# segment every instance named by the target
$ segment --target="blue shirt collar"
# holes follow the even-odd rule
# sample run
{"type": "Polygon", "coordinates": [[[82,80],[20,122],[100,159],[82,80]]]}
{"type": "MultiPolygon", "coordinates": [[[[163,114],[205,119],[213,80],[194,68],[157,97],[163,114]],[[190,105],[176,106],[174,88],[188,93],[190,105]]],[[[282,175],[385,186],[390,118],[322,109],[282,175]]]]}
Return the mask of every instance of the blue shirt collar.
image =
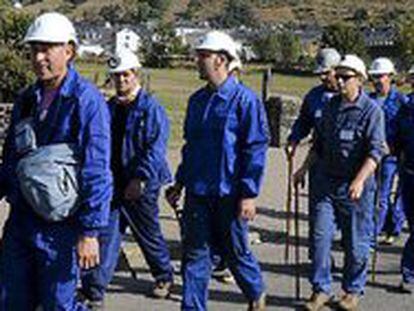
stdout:
{"type": "Polygon", "coordinates": [[[227,100],[231,95],[236,87],[238,83],[234,76],[230,75],[228,77],[215,91],[218,96],[224,100],[227,100]]]}
{"type": "MultiPolygon", "coordinates": [[[[72,63],[68,65],[68,70],[63,82],[60,87],[59,94],[61,96],[65,97],[69,97],[73,94],[74,88],[76,84],[75,82],[77,78],[78,75],[72,63]]],[[[40,81],[38,80],[35,85],[34,89],[38,102],[40,101],[42,93],[42,86],[40,81]]]]}

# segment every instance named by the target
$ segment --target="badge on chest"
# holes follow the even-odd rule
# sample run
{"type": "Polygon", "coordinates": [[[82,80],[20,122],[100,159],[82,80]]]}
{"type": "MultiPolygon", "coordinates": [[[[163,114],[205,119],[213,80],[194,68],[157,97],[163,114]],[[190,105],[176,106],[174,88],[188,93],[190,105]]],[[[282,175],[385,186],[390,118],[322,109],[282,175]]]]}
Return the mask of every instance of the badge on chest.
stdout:
{"type": "Polygon", "coordinates": [[[340,131],[339,136],[340,140],[349,141],[350,141],[354,140],[354,130],[348,130],[344,129],[340,131]]]}

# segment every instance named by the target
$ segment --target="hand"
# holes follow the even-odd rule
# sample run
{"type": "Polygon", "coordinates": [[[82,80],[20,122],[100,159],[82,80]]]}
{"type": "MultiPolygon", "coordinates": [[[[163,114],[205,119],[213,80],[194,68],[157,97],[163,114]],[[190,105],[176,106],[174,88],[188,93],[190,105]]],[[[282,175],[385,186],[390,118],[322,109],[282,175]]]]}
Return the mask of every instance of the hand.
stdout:
{"type": "Polygon", "coordinates": [[[356,201],[360,199],[363,191],[364,189],[364,180],[358,179],[354,179],[351,184],[348,192],[351,200],[356,201]]]}
{"type": "Polygon", "coordinates": [[[285,152],[288,159],[292,159],[295,155],[295,153],[297,145],[295,142],[288,142],[286,146],[285,147],[285,152]]]}
{"type": "Polygon", "coordinates": [[[294,173],[293,178],[293,182],[294,186],[300,185],[302,189],[305,185],[305,178],[307,171],[307,169],[306,168],[302,166],[294,173]]]}
{"type": "Polygon", "coordinates": [[[99,255],[99,243],[97,238],[95,237],[81,236],[78,241],[77,246],[78,261],[79,265],[82,269],[89,269],[94,267],[99,264],[100,260],[99,255]]]}
{"type": "Polygon", "coordinates": [[[172,208],[176,208],[178,205],[178,201],[180,200],[182,192],[183,187],[181,184],[177,183],[167,188],[167,190],[165,192],[165,197],[168,203],[172,208]]]}
{"type": "Polygon", "coordinates": [[[125,200],[130,201],[134,201],[138,200],[141,195],[142,191],[141,180],[136,178],[131,180],[130,180],[124,192],[124,196],[125,200]]]}
{"type": "Polygon", "coordinates": [[[256,212],[255,199],[251,198],[244,198],[239,201],[239,217],[241,217],[243,219],[253,221],[256,215],[256,212]]]}

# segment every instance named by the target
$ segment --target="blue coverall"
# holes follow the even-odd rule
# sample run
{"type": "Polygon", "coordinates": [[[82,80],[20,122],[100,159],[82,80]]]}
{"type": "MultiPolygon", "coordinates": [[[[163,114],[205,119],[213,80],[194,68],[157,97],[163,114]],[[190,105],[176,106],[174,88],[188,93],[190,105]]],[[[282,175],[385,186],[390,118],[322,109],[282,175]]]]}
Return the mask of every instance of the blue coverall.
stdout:
{"type": "MultiPolygon", "coordinates": [[[[400,185],[397,186],[397,194],[393,204],[391,198],[393,183],[398,174],[398,167],[396,155],[388,155],[383,158],[378,174],[380,174],[378,191],[379,199],[379,208],[376,226],[376,234],[384,232],[388,235],[398,236],[401,232],[405,218],[400,195],[400,185]]],[[[390,144],[389,137],[390,129],[396,121],[397,113],[402,104],[406,103],[408,99],[405,95],[397,91],[396,87],[392,87],[387,97],[384,99],[379,98],[376,93],[373,93],[369,96],[372,98],[380,105],[384,112],[385,118],[385,128],[387,143],[390,144]]]]}
{"type": "Polygon", "coordinates": [[[8,187],[1,189],[11,206],[10,215],[5,226],[1,259],[1,289],[2,293],[0,309],[10,311],[33,311],[39,304],[44,311],[68,310],[87,310],[84,306],[76,301],[76,289],[79,272],[76,247],[79,236],[97,236],[99,229],[105,226],[108,221],[110,200],[112,195],[112,176],[110,170],[110,126],[109,113],[103,97],[97,89],[69,66],[67,74],[54,100],[50,106],[46,118],[41,122],[39,107],[42,97],[42,86],[39,82],[25,90],[17,99],[13,109],[11,123],[5,143],[1,171],[2,184],[8,187]],[[60,222],[47,222],[36,215],[20,191],[16,175],[16,165],[20,157],[15,150],[15,126],[20,119],[23,105],[33,104],[35,129],[38,146],[56,143],[72,143],[77,146],[80,159],[79,189],[82,200],[80,209],[72,216],[60,222]]]}
{"type": "Polygon", "coordinates": [[[375,182],[373,175],[366,180],[361,198],[355,202],[351,200],[348,193],[350,185],[365,161],[369,157],[379,163],[385,152],[385,129],[383,113],[380,108],[362,91],[356,103],[352,104],[343,103],[340,95],[335,97],[323,108],[321,124],[316,127],[316,135],[314,150],[319,158],[321,168],[315,193],[314,230],[312,264],[310,279],[314,292],[323,292],[330,295],[331,291],[330,250],[337,225],[341,229],[345,254],[342,287],[346,293],[362,294],[366,281],[370,242],[373,232],[373,221],[375,182]]]}
{"type": "MultiPolygon", "coordinates": [[[[321,120],[322,110],[324,106],[336,93],[328,89],[322,84],[311,89],[306,95],[303,101],[298,117],[295,121],[291,129],[291,132],[288,138],[288,143],[295,143],[297,144],[311,133],[321,120]]],[[[317,179],[318,169],[318,164],[316,161],[309,169],[309,183],[308,187],[309,195],[308,205],[309,225],[309,241],[313,238],[313,221],[314,191],[315,183],[317,179]]],[[[311,257],[313,243],[309,242],[309,257],[311,257]]]]}
{"type": "Polygon", "coordinates": [[[131,106],[122,106],[116,103],[116,96],[108,102],[112,118],[112,136],[113,140],[112,149],[112,166],[115,183],[115,188],[110,221],[108,226],[102,230],[100,235],[101,247],[101,265],[89,271],[84,272],[82,276],[82,291],[90,300],[103,300],[106,289],[112,278],[118,259],[121,237],[124,227],[128,224],[121,214],[121,227],[120,223],[120,209],[124,209],[138,232],[132,231],[136,240],[143,252],[145,259],[149,266],[151,273],[157,282],[173,282],[173,269],[170,262],[170,255],[167,244],[162,234],[159,221],[159,212],[158,199],[161,186],[171,181],[171,175],[166,157],[169,132],[169,122],[164,109],[153,96],[141,88],[131,106]],[[130,180],[137,178],[141,180],[145,186],[139,199],[135,202],[126,202],[123,198],[125,188],[130,180]]]}
{"type": "Polygon", "coordinates": [[[190,97],[185,120],[184,131],[185,144],[182,151],[182,160],[176,175],[176,181],[185,187],[186,192],[183,216],[183,264],[182,268],[183,282],[183,293],[182,310],[207,310],[208,287],[211,271],[211,245],[217,246],[243,293],[250,300],[257,300],[264,291],[264,285],[259,265],[249,248],[247,240],[247,222],[238,217],[238,204],[242,198],[254,198],[258,195],[265,165],[266,152],[269,140],[269,130],[263,105],[254,93],[241,83],[237,83],[234,77],[230,76],[216,90],[207,86],[197,91],[190,97]]]}
{"type": "Polygon", "coordinates": [[[405,215],[408,222],[409,230],[409,236],[404,246],[401,263],[403,282],[414,284],[414,190],[414,104],[414,97],[410,96],[409,103],[402,105],[397,115],[395,124],[391,131],[390,143],[391,149],[398,157],[400,167],[401,189],[401,193],[405,215]]]}

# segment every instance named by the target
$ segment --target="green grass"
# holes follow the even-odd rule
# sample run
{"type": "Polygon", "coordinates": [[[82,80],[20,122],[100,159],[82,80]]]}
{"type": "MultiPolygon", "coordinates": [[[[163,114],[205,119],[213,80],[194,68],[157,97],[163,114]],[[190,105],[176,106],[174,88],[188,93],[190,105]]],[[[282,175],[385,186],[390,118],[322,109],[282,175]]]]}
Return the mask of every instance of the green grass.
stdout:
{"type": "MultiPolygon", "coordinates": [[[[171,122],[170,146],[174,148],[181,146],[182,142],[182,129],[188,97],[198,88],[203,85],[203,81],[199,80],[196,70],[184,69],[148,69],[147,72],[150,76],[149,87],[150,89],[165,107],[171,122]]],[[[311,87],[317,83],[316,78],[276,74],[272,78],[270,86],[271,93],[283,93],[298,96],[303,96],[311,87]]],[[[78,68],[81,73],[98,85],[102,85],[105,80],[106,74],[104,65],[92,63],[78,62],[78,68]]],[[[260,72],[247,68],[240,79],[260,95],[262,76],[260,72]]]]}

